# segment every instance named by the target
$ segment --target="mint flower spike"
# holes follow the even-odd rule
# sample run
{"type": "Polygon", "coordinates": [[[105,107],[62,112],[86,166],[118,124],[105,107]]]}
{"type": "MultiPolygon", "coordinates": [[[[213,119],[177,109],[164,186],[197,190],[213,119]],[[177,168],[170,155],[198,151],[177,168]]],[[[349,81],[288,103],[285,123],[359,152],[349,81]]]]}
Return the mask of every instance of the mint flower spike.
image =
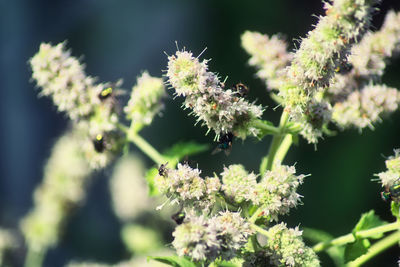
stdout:
{"type": "Polygon", "coordinates": [[[297,193],[298,186],[303,183],[303,181],[306,175],[295,175],[296,171],[295,167],[293,166],[280,165],[278,162],[272,171],[267,171],[261,181],[255,187],[255,197],[253,201],[254,204],[261,207],[264,215],[271,221],[278,221],[278,216],[289,213],[290,209],[296,207],[301,201],[302,196],[297,193]]]}
{"type": "Polygon", "coordinates": [[[400,51],[400,14],[393,11],[389,11],[386,16],[383,24],[380,30],[376,32],[366,34],[359,44],[355,45],[352,49],[352,53],[349,60],[353,66],[356,73],[366,80],[372,80],[377,81],[383,74],[388,59],[395,55],[398,55],[400,51]]]}
{"type": "Polygon", "coordinates": [[[214,177],[207,177],[204,179],[200,176],[201,172],[198,168],[194,169],[187,164],[178,163],[177,168],[175,169],[166,169],[164,174],[156,176],[155,180],[155,184],[160,192],[166,195],[171,200],[172,204],[178,203],[187,208],[192,209],[199,213],[206,213],[210,211],[216,201],[216,195],[219,191],[221,187],[221,184],[218,178],[214,177]]]}
{"type": "Polygon", "coordinates": [[[208,60],[204,60],[200,62],[198,58],[194,57],[191,52],[184,51],[177,51],[175,55],[169,56],[168,69],[166,75],[168,79],[168,84],[175,89],[176,96],[184,96],[185,100],[183,106],[192,110],[192,114],[197,117],[197,122],[200,122],[210,130],[214,130],[217,139],[224,134],[231,133],[240,138],[244,139],[249,135],[257,136],[259,130],[253,126],[253,122],[261,117],[263,111],[262,107],[249,102],[243,98],[236,92],[230,89],[226,90],[216,74],[208,71],[208,60]]]}
{"type": "Polygon", "coordinates": [[[250,224],[243,219],[238,212],[223,211],[217,215],[208,219],[202,215],[197,216],[192,213],[187,213],[184,223],[176,227],[175,231],[173,232],[174,240],[172,244],[176,250],[179,256],[188,256],[197,261],[213,261],[219,257],[223,260],[228,260],[234,258],[241,248],[245,246],[249,237],[255,232],[250,228],[250,224]]]}
{"type": "Polygon", "coordinates": [[[84,67],[77,58],[72,57],[70,52],[65,49],[65,41],[55,46],[49,44],[41,43],[39,51],[30,61],[33,73],[32,77],[36,82],[37,86],[42,88],[40,95],[50,96],[57,107],[59,111],[66,112],[72,120],[77,120],[85,117],[93,113],[94,105],[93,99],[94,95],[87,89],[94,87],[94,78],[85,75],[84,67]]]}
{"type": "Polygon", "coordinates": [[[332,82],[338,67],[345,63],[351,48],[363,35],[369,27],[372,14],[374,10],[373,5],[379,2],[378,0],[335,0],[330,4],[325,2],[326,16],[321,17],[314,30],[310,31],[307,38],[303,39],[299,48],[293,56],[293,60],[291,64],[287,69],[287,81],[280,89],[279,95],[283,98],[283,104],[290,115],[291,120],[304,125],[307,130],[300,133],[311,143],[316,143],[318,139],[322,136],[322,127],[328,123],[331,111],[329,103],[323,103],[321,95],[332,82]],[[319,117],[318,123],[314,124],[314,118],[315,114],[311,113],[314,102],[321,102],[326,114],[319,117]],[[319,122],[323,117],[322,123],[319,122]]]}
{"type": "Polygon", "coordinates": [[[142,212],[152,206],[153,202],[148,195],[148,187],[145,181],[145,166],[141,159],[135,155],[127,155],[118,160],[114,168],[114,170],[109,183],[112,203],[114,212],[121,221],[126,222],[131,221],[137,217],[142,212]],[[135,189],[135,194],[131,193],[133,188],[135,189]]]}
{"type": "Polygon", "coordinates": [[[268,236],[267,243],[263,249],[255,253],[247,255],[244,263],[243,264],[244,267],[257,266],[268,266],[271,264],[274,266],[307,267],[317,267],[321,265],[314,251],[305,245],[301,237],[302,233],[297,227],[288,229],[285,223],[281,223],[272,227],[267,230],[268,236]]]}
{"type": "Polygon", "coordinates": [[[257,76],[261,79],[265,81],[268,89],[279,90],[285,82],[286,78],[286,74],[285,69],[289,64],[292,59],[293,55],[287,52],[287,43],[278,35],[274,35],[270,37],[257,32],[246,31],[242,34],[241,39],[242,46],[251,57],[248,62],[250,66],[254,66],[258,69],[257,76]]]}
{"type": "Polygon", "coordinates": [[[55,145],[44,170],[44,176],[42,184],[35,190],[34,197],[34,208],[23,218],[20,226],[29,249],[38,253],[44,253],[49,248],[57,244],[61,229],[70,209],[82,202],[85,195],[85,186],[89,178],[92,171],[84,157],[79,142],[80,137],[73,133],[69,133],[59,139],[55,145]]]}
{"type": "Polygon", "coordinates": [[[165,95],[165,91],[164,84],[162,78],[158,78],[150,76],[148,72],[144,71],[137,79],[137,83],[132,89],[132,93],[127,105],[124,110],[128,119],[139,126],[141,125],[145,126],[150,125],[154,117],[159,113],[163,106],[161,103],[161,98],[165,95]]]}
{"type": "Polygon", "coordinates": [[[257,176],[253,173],[249,173],[244,169],[243,165],[235,164],[224,168],[223,172],[221,174],[223,184],[222,185],[222,190],[227,198],[237,203],[241,203],[245,201],[250,201],[254,200],[255,196],[254,189],[257,183],[257,176]]]}
{"type": "Polygon", "coordinates": [[[326,88],[330,83],[330,79],[335,75],[335,69],[345,61],[350,52],[351,46],[360,40],[364,33],[368,30],[372,16],[372,12],[376,9],[371,6],[381,1],[378,0],[335,0],[330,4],[325,2],[326,16],[321,17],[314,30],[310,31],[307,38],[303,39],[299,48],[294,55],[293,61],[291,65],[288,69],[289,78],[298,86],[310,93],[321,88],[326,88]]]}
{"type": "Polygon", "coordinates": [[[345,101],[336,103],[333,108],[332,120],[340,127],[345,128],[355,127],[361,130],[367,126],[373,129],[373,123],[381,121],[382,116],[397,110],[400,102],[400,93],[397,89],[388,87],[384,85],[373,85],[371,84],[366,86],[359,91],[355,91],[350,94],[345,101]]]}
{"type": "Polygon", "coordinates": [[[387,170],[376,175],[380,178],[383,187],[390,187],[394,185],[400,178],[400,149],[394,149],[394,155],[388,158],[385,162],[387,170]]]}
{"type": "Polygon", "coordinates": [[[117,127],[118,123],[118,118],[116,110],[116,105],[112,87],[119,86],[119,81],[115,86],[110,83],[95,83],[95,79],[85,74],[83,65],[65,49],[65,42],[54,46],[47,44],[41,44],[39,51],[30,61],[33,72],[32,76],[38,86],[42,88],[41,95],[50,96],[57,107],[59,111],[65,112],[73,121],[83,137],[81,143],[85,155],[92,168],[100,168],[105,167],[120,150],[121,144],[124,140],[117,127]],[[106,91],[107,95],[101,95],[106,91]],[[98,141],[98,145],[93,145],[98,141]]]}

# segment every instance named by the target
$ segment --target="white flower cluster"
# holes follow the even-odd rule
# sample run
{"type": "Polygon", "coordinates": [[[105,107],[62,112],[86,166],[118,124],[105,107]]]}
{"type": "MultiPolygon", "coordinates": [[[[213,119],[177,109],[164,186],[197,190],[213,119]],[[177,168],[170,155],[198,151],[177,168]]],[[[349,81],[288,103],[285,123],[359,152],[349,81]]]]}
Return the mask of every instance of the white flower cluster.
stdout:
{"type": "Polygon", "coordinates": [[[300,202],[301,195],[297,193],[298,186],[303,183],[304,175],[295,175],[296,170],[294,166],[278,165],[271,171],[267,171],[261,181],[257,186],[256,191],[257,198],[253,200],[255,204],[261,206],[264,212],[264,216],[276,221],[278,220],[278,215],[287,214],[291,208],[296,207],[300,202]]]}
{"type": "Polygon", "coordinates": [[[400,50],[400,13],[396,13],[393,11],[389,11],[385,18],[385,20],[380,30],[374,33],[369,33],[363,38],[359,44],[355,45],[352,49],[352,53],[349,60],[353,66],[357,71],[357,74],[365,79],[379,80],[379,79],[383,74],[388,59],[395,55],[399,54],[400,50]]]}
{"type": "Polygon", "coordinates": [[[81,147],[85,151],[85,155],[93,168],[104,167],[118,152],[120,148],[119,144],[121,136],[117,129],[118,119],[116,111],[114,95],[116,89],[108,83],[95,83],[95,79],[85,74],[83,65],[65,49],[65,43],[61,43],[55,46],[48,44],[41,44],[39,51],[30,61],[33,72],[32,76],[38,86],[42,88],[41,94],[51,97],[54,103],[60,111],[66,112],[80,130],[83,137],[81,147]]]}
{"type": "Polygon", "coordinates": [[[250,254],[243,265],[245,267],[255,267],[268,266],[271,264],[274,266],[307,267],[316,267],[320,266],[318,258],[313,250],[305,245],[301,238],[302,232],[297,228],[287,228],[286,224],[280,223],[268,229],[268,236],[267,243],[264,249],[254,254],[250,254]]]}
{"type": "Polygon", "coordinates": [[[128,119],[132,120],[135,124],[144,125],[150,125],[155,115],[159,113],[163,106],[160,100],[165,95],[165,91],[164,84],[161,78],[151,77],[148,72],[143,72],[141,76],[137,78],[137,83],[132,89],[131,96],[127,105],[124,109],[128,119]]]}
{"type": "Polygon", "coordinates": [[[345,101],[338,102],[334,105],[333,110],[332,119],[339,126],[343,128],[347,128],[351,126],[354,126],[360,129],[367,127],[373,128],[374,123],[381,120],[381,116],[397,110],[400,102],[400,93],[397,89],[388,87],[384,85],[367,85],[361,90],[355,91],[349,94],[345,101]]]}
{"type": "Polygon", "coordinates": [[[53,246],[57,243],[62,224],[64,222],[69,210],[80,203],[85,196],[85,186],[90,176],[92,170],[85,159],[78,141],[80,139],[71,132],[58,140],[46,165],[44,179],[40,187],[35,190],[34,197],[34,207],[26,217],[22,221],[21,228],[29,247],[35,251],[42,252],[53,246]]]}
{"type": "Polygon", "coordinates": [[[352,127],[363,128],[367,126],[371,127],[374,122],[379,121],[380,115],[396,111],[399,100],[397,90],[381,85],[376,85],[383,73],[388,58],[398,54],[400,50],[400,13],[389,12],[381,29],[377,32],[364,34],[368,30],[374,9],[373,5],[379,2],[375,0],[336,0],[325,4],[326,16],[321,17],[314,30],[309,32],[307,38],[303,39],[299,48],[295,53],[289,54],[286,50],[286,44],[275,36],[270,37],[252,32],[246,32],[242,37],[242,46],[251,56],[249,64],[258,67],[258,75],[266,80],[268,87],[278,90],[279,96],[276,100],[289,112],[291,120],[302,125],[301,134],[311,143],[316,143],[331,120],[342,129],[352,127]],[[290,66],[285,68],[290,62],[290,66]]]}
{"type": "Polygon", "coordinates": [[[148,187],[144,178],[145,176],[145,167],[142,161],[137,156],[127,155],[118,160],[115,166],[110,182],[110,192],[114,211],[121,221],[129,221],[135,218],[142,212],[148,210],[152,203],[153,203],[148,195],[148,187]],[[133,195],[132,190],[136,190],[133,195]]]}
{"type": "Polygon", "coordinates": [[[255,197],[254,193],[257,182],[257,176],[253,173],[249,173],[244,169],[243,165],[235,164],[228,167],[224,167],[224,170],[221,174],[223,184],[222,185],[222,189],[226,197],[232,201],[239,203],[246,201],[252,201],[255,197]]]}
{"type": "Polygon", "coordinates": [[[249,60],[249,65],[256,67],[258,69],[257,76],[266,82],[268,89],[278,90],[284,84],[286,77],[286,72],[283,70],[288,66],[292,59],[293,54],[287,53],[287,43],[278,35],[269,36],[254,32],[246,31],[241,37],[242,47],[252,56],[249,60]]]}
{"type": "Polygon", "coordinates": [[[263,215],[270,220],[278,221],[278,215],[287,214],[291,208],[296,207],[300,202],[300,195],[296,192],[298,187],[303,181],[305,175],[295,175],[296,170],[294,166],[289,167],[289,166],[277,164],[273,171],[267,171],[261,181],[257,182],[256,175],[247,172],[242,165],[232,165],[227,168],[225,168],[223,173],[221,173],[223,183],[222,186],[222,190],[227,197],[238,204],[246,201],[254,205],[262,207],[263,215]]]}
{"type": "Polygon", "coordinates": [[[166,168],[163,175],[158,175],[155,179],[155,183],[159,191],[163,193],[175,203],[180,203],[185,207],[199,209],[199,211],[204,212],[204,209],[209,210],[215,202],[215,194],[220,191],[221,184],[218,178],[214,177],[206,177],[204,180],[200,175],[201,171],[198,169],[193,169],[187,164],[183,164],[179,163],[176,169],[170,169],[166,168]]]}
{"type": "Polygon", "coordinates": [[[385,162],[387,170],[376,175],[380,178],[383,187],[390,187],[400,180],[400,149],[395,149],[394,152],[394,156],[389,157],[385,162]]]}
{"type": "Polygon", "coordinates": [[[239,213],[226,211],[227,212],[221,212],[216,216],[209,218],[202,216],[197,216],[189,213],[186,217],[184,223],[178,226],[173,233],[174,239],[172,243],[179,256],[188,256],[198,261],[207,260],[212,261],[219,257],[225,260],[228,260],[236,256],[237,253],[247,242],[248,237],[253,233],[249,224],[241,217],[239,213]]]}
{"type": "Polygon", "coordinates": [[[197,117],[197,121],[206,126],[209,130],[213,129],[218,137],[224,134],[231,133],[243,139],[250,135],[256,136],[259,132],[252,124],[253,121],[261,117],[263,111],[262,107],[248,102],[237,92],[230,89],[226,90],[216,74],[208,71],[207,60],[200,62],[198,58],[193,57],[192,53],[185,51],[177,51],[175,55],[169,56],[168,68],[166,76],[168,77],[168,82],[175,90],[177,96],[185,96],[184,106],[193,110],[193,114],[197,117]]]}

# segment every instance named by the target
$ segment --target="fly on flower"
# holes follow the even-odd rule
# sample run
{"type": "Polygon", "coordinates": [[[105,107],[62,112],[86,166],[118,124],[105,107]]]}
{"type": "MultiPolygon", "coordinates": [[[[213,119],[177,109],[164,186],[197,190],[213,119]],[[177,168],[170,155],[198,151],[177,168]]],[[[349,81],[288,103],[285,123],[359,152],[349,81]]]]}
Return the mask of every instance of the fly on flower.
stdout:
{"type": "Polygon", "coordinates": [[[182,224],[186,216],[186,214],[182,211],[182,207],[178,212],[172,215],[171,217],[176,223],[178,225],[182,224]]]}
{"type": "Polygon", "coordinates": [[[99,153],[102,153],[104,151],[105,147],[105,143],[104,136],[101,134],[97,134],[95,138],[93,140],[94,149],[99,153]]]}
{"type": "Polygon", "coordinates": [[[219,138],[217,147],[216,147],[212,153],[213,154],[215,154],[221,151],[224,151],[225,155],[229,155],[231,151],[232,147],[233,139],[234,135],[233,134],[229,132],[229,133],[221,135],[219,138]]]}
{"type": "Polygon", "coordinates": [[[392,201],[396,201],[400,200],[400,178],[394,182],[392,186],[387,186],[385,187],[385,191],[381,192],[381,197],[384,201],[388,201],[390,199],[394,200],[392,201]]]}
{"type": "Polygon", "coordinates": [[[242,83],[237,83],[232,86],[232,91],[236,93],[240,96],[243,97],[247,96],[249,92],[249,87],[242,83]]]}
{"type": "Polygon", "coordinates": [[[158,173],[159,175],[164,177],[166,175],[167,171],[166,165],[167,167],[168,163],[167,161],[165,164],[161,164],[159,168],[158,169],[158,173]]]}

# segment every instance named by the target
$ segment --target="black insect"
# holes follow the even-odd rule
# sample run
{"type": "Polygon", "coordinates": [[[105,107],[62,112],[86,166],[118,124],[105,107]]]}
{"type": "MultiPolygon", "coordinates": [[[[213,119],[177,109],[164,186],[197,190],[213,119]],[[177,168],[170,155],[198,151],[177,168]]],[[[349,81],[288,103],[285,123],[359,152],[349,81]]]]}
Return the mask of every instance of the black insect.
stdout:
{"type": "Polygon", "coordinates": [[[93,140],[94,149],[99,153],[102,153],[105,149],[105,143],[104,136],[101,134],[97,134],[95,138],[93,140]]]}
{"type": "Polygon", "coordinates": [[[158,174],[161,176],[165,176],[167,172],[167,168],[166,167],[168,164],[168,162],[164,163],[166,164],[161,164],[159,168],[158,169],[158,174]]]}
{"type": "Polygon", "coordinates": [[[381,196],[384,201],[388,201],[390,199],[395,200],[399,200],[400,198],[400,178],[396,180],[392,186],[387,186],[385,187],[385,191],[381,192],[381,196]]]}
{"type": "Polygon", "coordinates": [[[112,97],[113,93],[113,87],[109,87],[105,88],[100,92],[98,96],[101,101],[103,101],[111,97],[112,97]]]}
{"type": "Polygon", "coordinates": [[[335,69],[335,72],[340,74],[344,75],[348,73],[353,69],[353,65],[352,64],[348,62],[344,62],[344,63],[339,66],[338,65],[335,69]]]}
{"type": "Polygon", "coordinates": [[[232,144],[234,135],[233,134],[229,132],[229,133],[221,135],[218,141],[217,147],[216,147],[212,153],[213,154],[217,153],[221,151],[224,151],[226,155],[230,155],[229,154],[232,148],[232,144]]]}
{"type": "Polygon", "coordinates": [[[249,89],[245,84],[241,83],[237,83],[232,86],[232,91],[236,92],[239,96],[244,97],[249,94],[249,89]]]}
{"type": "Polygon", "coordinates": [[[181,209],[180,211],[179,211],[171,216],[171,217],[176,223],[178,225],[182,224],[184,220],[186,215],[185,214],[181,209]]]}

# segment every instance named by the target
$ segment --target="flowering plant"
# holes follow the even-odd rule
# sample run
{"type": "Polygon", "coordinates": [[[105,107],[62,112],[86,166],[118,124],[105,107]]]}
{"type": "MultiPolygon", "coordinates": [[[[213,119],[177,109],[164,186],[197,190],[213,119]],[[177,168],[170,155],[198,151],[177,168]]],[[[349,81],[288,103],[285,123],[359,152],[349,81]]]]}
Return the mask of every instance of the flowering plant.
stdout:
{"type": "MultiPolygon", "coordinates": [[[[20,226],[27,248],[26,267],[41,266],[47,250],[59,242],[61,232],[71,209],[79,205],[85,197],[85,187],[93,173],[117,161],[110,184],[114,209],[123,226],[121,235],[126,246],[132,253],[132,259],[117,266],[137,266],[139,256],[148,255],[151,264],[163,263],[178,266],[321,266],[317,253],[326,252],[338,266],[359,266],[389,247],[400,242],[400,150],[395,150],[394,155],[386,160],[387,171],[376,174],[383,187],[382,198],[390,203],[395,222],[384,222],[372,211],[364,214],[350,234],[334,238],[318,230],[289,226],[282,218],[300,204],[302,196],[296,191],[308,175],[298,174],[294,165],[284,165],[286,153],[300,136],[315,146],[323,137],[331,135],[333,127],[343,130],[354,127],[358,129],[371,128],[385,116],[398,109],[400,94],[398,90],[379,83],[388,59],[400,52],[400,14],[393,11],[389,12],[381,29],[373,32],[368,29],[379,0],[336,0],[324,3],[325,14],[301,42],[299,48],[292,52],[288,51],[288,45],[280,35],[269,36],[256,32],[247,31],[241,36],[242,46],[250,56],[249,64],[257,70],[257,76],[265,83],[267,91],[281,109],[282,114],[278,126],[262,117],[266,108],[249,99],[247,86],[241,82],[229,87],[225,79],[209,69],[208,61],[182,48],[169,56],[164,78],[152,77],[146,70],[138,77],[125,106],[121,109],[122,80],[115,83],[101,83],[86,74],[82,63],[67,50],[65,42],[56,45],[42,44],[30,61],[34,80],[41,89],[40,94],[51,98],[58,109],[71,119],[71,127],[57,142],[45,167],[43,182],[34,192],[34,206],[21,222],[20,226]],[[194,166],[186,157],[207,151],[210,146],[193,142],[177,143],[161,154],[139,134],[142,129],[152,124],[154,117],[162,111],[168,89],[175,98],[183,98],[183,108],[189,110],[199,124],[214,134],[215,148],[212,153],[223,151],[228,155],[236,139],[252,138],[259,140],[272,136],[269,152],[262,159],[258,173],[250,172],[240,163],[224,166],[222,172],[207,176],[202,173],[201,166],[194,166]],[[175,224],[170,245],[175,255],[162,244],[160,234],[134,222],[137,215],[156,207],[162,213],[160,224],[175,224]],[[142,161],[128,153],[131,143],[136,146],[156,164],[144,174],[142,161]],[[312,247],[305,244],[303,237],[315,243],[312,247]],[[153,198],[147,198],[146,189],[153,198]]],[[[6,232],[8,242],[0,250],[9,249],[16,241],[6,232]]],[[[68,266],[103,266],[94,264],[72,262],[68,266]]]]}

